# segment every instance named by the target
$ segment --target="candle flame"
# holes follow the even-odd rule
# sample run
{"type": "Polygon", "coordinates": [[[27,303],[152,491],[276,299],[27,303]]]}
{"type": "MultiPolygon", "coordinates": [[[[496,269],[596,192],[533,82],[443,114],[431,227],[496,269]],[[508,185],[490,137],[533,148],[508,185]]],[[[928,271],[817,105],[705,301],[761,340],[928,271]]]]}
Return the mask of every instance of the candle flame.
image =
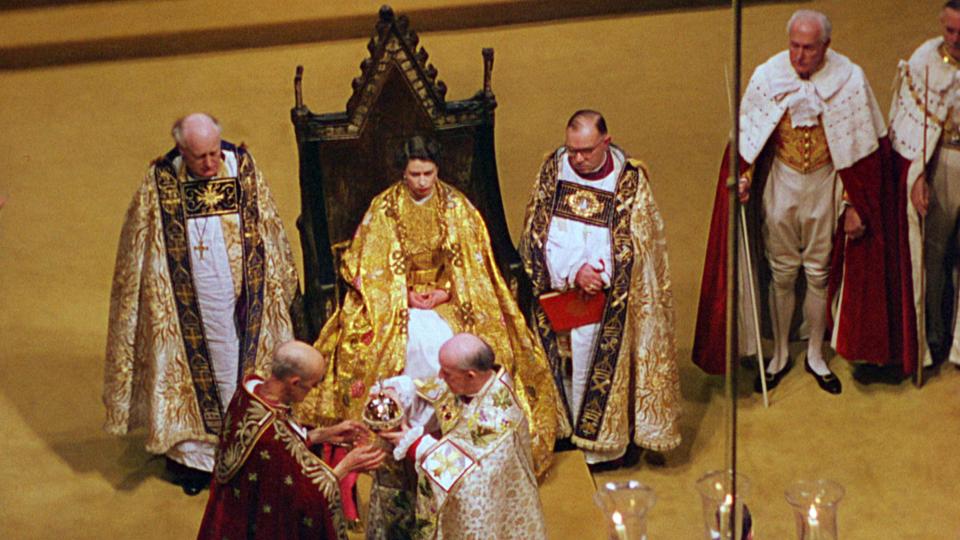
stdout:
{"type": "Polygon", "coordinates": [[[622,516],[619,511],[614,511],[611,517],[614,524],[619,526],[623,524],[623,520],[622,516]]]}
{"type": "Polygon", "coordinates": [[[815,505],[811,504],[809,508],[808,513],[809,518],[812,522],[816,522],[818,518],[818,513],[815,505]]]}
{"type": "Polygon", "coordinates": [[[733,498],[731,493],[727,493],[725,497],[724,502],[723,504],[727,506],[731,506],[733,502],[733,498]]]}

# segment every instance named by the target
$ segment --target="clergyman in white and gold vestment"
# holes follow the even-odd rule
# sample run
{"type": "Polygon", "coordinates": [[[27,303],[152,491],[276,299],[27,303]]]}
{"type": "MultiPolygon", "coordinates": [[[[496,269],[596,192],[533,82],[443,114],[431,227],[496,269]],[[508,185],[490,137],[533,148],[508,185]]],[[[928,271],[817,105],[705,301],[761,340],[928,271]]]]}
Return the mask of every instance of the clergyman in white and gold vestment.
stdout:
{"type": "Polygon", "coordinates": [[[659,452],[673,449],[681,443],[678,421],[680,398],[675,339],[673,300],[663,224],[643,165],[612,145],[604,119],[597,111],[581,110],[567,122],[565,145],[549,155],[540,170],[527,211],[519,250],[536,295],[574,290],[586,297],[605,293],[605,302],[600,320],[557,332],[539,303],[533,302],[535,326],[548,357],[557,386],[565,402],[569,423],[566,433],[574,445],[584,450],[588,464],[616,464],[624,455],[631,440],[639,447],[659,452]]]}
{"type": "MultiPolygon", "coordinates": [[[[107,412],[105,430],[120,435],[140,427],[146,428],[146,450],[164,455],[192,471],[212,471],[217,437],[223,426],[224,411],[244,374],[266,375],[274,347],[293,338],[290,309],[299,288],[290,248],[270,192],[249,151],[220,139],[220,125],[209,115],[194,114],[177,121],[172,132],[178,147],[153,161],[128,210],[120,238],[112,289],[103,397],[107,412]]],[[[187,493],[196,493],[210,476],[194,475],[192,485],[182,484],[187,493]]]]}
{"type": "Polygon", "coordinates": [[[440,376],[417,380],[402,375],[385,381],[384,385],[401,403],[408,418],[428,420],[411,429],[408,423],[400,430],[382,435],[396,445],[393,453],[396,460],[413,459],[418,473],[416,539],[466,539],[533,540],[546,538],[544,518],[531,456],[530,434],[526,417],[520,405],[513,380],[505,369],[496,365],[494,352],[490,345],[472,334],[458,334],[442,345],[439,354],[440,376]]]}

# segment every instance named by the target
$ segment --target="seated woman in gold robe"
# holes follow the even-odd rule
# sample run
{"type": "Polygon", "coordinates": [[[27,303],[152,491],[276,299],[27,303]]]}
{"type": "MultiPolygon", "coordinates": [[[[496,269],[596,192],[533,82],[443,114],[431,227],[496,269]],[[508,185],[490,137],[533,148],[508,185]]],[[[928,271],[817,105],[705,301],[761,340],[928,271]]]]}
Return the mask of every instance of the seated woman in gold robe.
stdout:
{"type": "Polygon", "coordinates": [[[326,424],[344,418],[358,419],[369,390],[377,381],[402,374],[416,379],[438,374],[438,348],[457,332],[469,332],[480,336],[494,347],[497,358],[515,380],[518,399],[530,422],[535,469],[539,475],[549,467],[557,428],[557,395],[542,348],[527,326],[495,263],[485,222],[466,196],[437,177],[439,150],[435,142],[416,135],[402,144],[397,163],[404,172],[402,179],[374,198],[342,259],[341,276],[350,286],[339,310],[327,321],[315,345],[332,364],[327,376],[300,412],[304,419],[326,424]]]}

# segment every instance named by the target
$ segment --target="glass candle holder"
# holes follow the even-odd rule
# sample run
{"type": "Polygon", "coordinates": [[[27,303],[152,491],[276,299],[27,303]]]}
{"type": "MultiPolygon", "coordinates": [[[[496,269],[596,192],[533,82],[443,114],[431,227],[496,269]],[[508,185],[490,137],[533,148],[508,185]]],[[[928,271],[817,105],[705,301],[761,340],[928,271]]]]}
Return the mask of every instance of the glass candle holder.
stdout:
{"type": "Polygon", "coordinates": [[[748,512],[743,502],[748,494],[749,486],[749,479],[741,474],[737,473],[735,497],[731,488],[734,484],[731,471],[710,471],[702,476],[696,483],[701,498],[705,540],[732,540],[749,538],[751,521],[745,518],[748,512]],[[731,523],[731,514],[734,510],[736,515],[736,523],[731,523]]]}
{"type": "Polygon", "coordinates": [[[793,510],[799,540],[838,540],[837,515],[837,507],[845,492],[844,488],[839,483],[829,480],[821,479],[819,480],[800,480],[791,485],[785,492],[785,497],[793,510]]]}
{"type": "Polygon", "coordinates": [[[610,540],[648,540],[646,522],[648,512],[654,505],[656,499],[653,489],[635,480],[628,480],[620,482],[607,482],[599,487],[594,497],[596,503],[606,517],[610,540]]]}

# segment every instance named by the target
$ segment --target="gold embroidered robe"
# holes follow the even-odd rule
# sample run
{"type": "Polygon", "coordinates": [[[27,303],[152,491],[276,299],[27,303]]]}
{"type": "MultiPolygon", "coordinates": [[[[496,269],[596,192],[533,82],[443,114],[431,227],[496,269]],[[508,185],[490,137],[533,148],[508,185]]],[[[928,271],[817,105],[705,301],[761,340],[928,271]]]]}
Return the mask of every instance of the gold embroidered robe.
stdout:
{"type": "Polygon", "coordinates": [[[347,540],[347,530],[343,514],[339,480],[329,466],[308,448],[306,441],[307,430],[289,417],[289,409],[260,398],[255,389],[264,379],[249,375],[238,389],[229,407],[224,429],[218,445],[214,479],[198,535],[198,540],[244,539],[249,540],[347,540]]]}
{"type": "MultiPolygon", "coordinates": [[[[645,169],[639,161],[628,160],[617,182],[613,213],[607,217],[611,231],[614,268],[594,355],[589,384],[578,421],[572,428],[571,441],[579,447],[593,452],[609,452],[625,448],[632,432],[633,441],[641,447],[660,451],[673,449],[682,442],[677,419],[681,411],[678,368],[676,363],[675,318],[663,223],[653,197],[645,169]]],[[[551,282],[546,263],[545,246],[554,210],[563,148],[547,156],[540,170],[526,214],[519,250],[536,296],[550,292],[551,282]]],[[[569,351],[564,351],[542,308],[535,302],[533,306],[536,330],[547,353],[557,384],[561,385],[565,362],[570,362],[569,351]]]]}
{"type": "MultiPolygon", "coordinates": [[[[121,233],[113,279],[102,399],[106,409],[105,431],[119,435],[141,427],[147,428],[146,450],[161,455],[183,440],[215,442],[228,403],[221,403],[209,371],[198,370],[209,359],[203,358],[203,331],[190,273],[185,214],[189,213],[181,179],[171,165],[177,154],[176,149],[152,162],[128,210],[121,233]],[[205,388],[207,398],[200,398],[205,388]]],[[[300,288],[287,237],[266,183],[252,157],[244,148],[222,141],[222,151],[237,160],[237,213],[221,215],[233,275],[246,324],[238,330],[245,373],[266,374],[274,348],[293,337],[289,308],[300,288]]]]}
{"type": "MultiPolygon", "coordinates": [[[[406,355],[408,308],[408,279],[410,263],[403,248],[410,243],[402,217],[415,204],[402,181],[392,186],[374,198],[343,257],[340,274],[350,286],[341,307],[325,324],[316,343],[318,349],[331,363],[325,380],[298,409],[305,421],[327,423],[344,418],[359,419],[367,390],[379,380],[403,374],[406,355]],[[363,398],[350,398],[350,387],[356,381],[362,381],[365,389],[363,398]]],[[[455,330],[470,332],[483,338],[494,349],[498,363],[506,367],[516,381],[518,399],[531,424],[534,462],[539,475],[549,467],[556,431],[558,400],[543,351],[530,330],[495,263],[485,223],[479,213],[461,192],[438,180],[435,190],[438,227],[451,298],[449,305],[439,310],[455,330]]]]}
{"type": "Polygon", "coordinates": [[[417,521],[419,538],[476,540],[491,539],[546,539],[544,518],[531,459],[529,429],[509,374],[502,368],[493,374],[478,394],[467,403],[452,393],[441,379],[418,381],[418,397],[432,404],[441,428],[442,437],[420,455],[417,465],[418,475],[417,521]]]}

